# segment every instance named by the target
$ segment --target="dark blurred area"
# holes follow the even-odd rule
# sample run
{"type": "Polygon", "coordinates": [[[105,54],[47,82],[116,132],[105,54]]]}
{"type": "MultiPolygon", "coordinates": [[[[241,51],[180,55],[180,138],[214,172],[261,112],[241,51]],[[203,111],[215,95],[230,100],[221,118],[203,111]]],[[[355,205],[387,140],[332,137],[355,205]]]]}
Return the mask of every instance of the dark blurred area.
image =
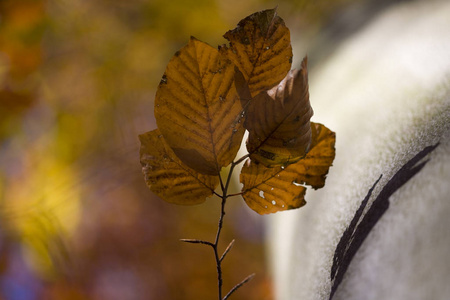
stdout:
{"type": "MultiPolygon", "coordinates": [[[[211,199],[199,206],[185,207],[168,204],[155,196],[145,185],[140,167],[138,134],[154,129],[153,102],[156,87],[171,56],[186,43],[191,35],[212,45],[225,43],[222,35],[251,13],[278,5],[278,12],[290,28],[295,54],[304,50],[314,63],[323,59],[332,47],[323,47],[324,40],[338,42],[357,25],[361,26],[377,9],[369,9],[375,1],[330,0],[308,1],[219,0],[215,1],[157,0],[0,0],[0,300],[56,299],[134,300],[143,299],[212,299],[217,290],[215,261],[211,249],[205,246],[179,243],[180,238],[214,239],[220,208],[219,199],[211,199]]],[[[228,290],[249,274],[255,273],[257,277],[233,295],[233,299],[273,299],[271,279],[265,260],[264,217],[258,215],[245,206],[243,200],[236,197],[227,203],[224,232],[221,238],[223,250],[234,237],[236,244],[224,262],[224,290],[228,290]]],[[[380,7],[391,2],[383,1],[380,7]]]]}

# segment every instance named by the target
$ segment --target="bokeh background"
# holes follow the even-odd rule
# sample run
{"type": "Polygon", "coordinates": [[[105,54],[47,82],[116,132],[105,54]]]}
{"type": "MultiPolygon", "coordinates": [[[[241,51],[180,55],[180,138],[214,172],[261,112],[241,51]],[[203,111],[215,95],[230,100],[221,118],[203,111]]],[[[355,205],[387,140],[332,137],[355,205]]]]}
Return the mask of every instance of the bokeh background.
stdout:
{"type": "MultiPolygon", "coordinates": [[[[256,11],[278,6],[278,12],[291,30],[295,68],[306,53],[310,59],[310,70],[332,50],[334,45],[370,18],[371,13],[394,1],[319,0],[315,1],[223,0],[88,0],[0,0],[0,299],[14,300],[43,299],[143,300],[152,299],[211,299],[216,297],[216,269],[212,251],[209,247],[178,242],[182,238],[214,239],[220,208],[218,199],[212,199],[199,206],[185,207],[167,204],[153,194],[145,185],[140,167],[138,134],[154,129],[153,102],[156,88],[171,56],[188,41],[191,35],[214,46],[225,42],[221,35],[235,27],[239,20],[256,11]]],[[[250,273],[256,273],[256,277],[233,295],[233,299],[273,299],[271,274],[265,259],[267,255],[264,222],[268,217],[258,215],[245,206],[242,200],[236,197],[227,203],[221,249],[235,237],[236,243],[224,263],[224,291],[228,290],[250,273]]]]}

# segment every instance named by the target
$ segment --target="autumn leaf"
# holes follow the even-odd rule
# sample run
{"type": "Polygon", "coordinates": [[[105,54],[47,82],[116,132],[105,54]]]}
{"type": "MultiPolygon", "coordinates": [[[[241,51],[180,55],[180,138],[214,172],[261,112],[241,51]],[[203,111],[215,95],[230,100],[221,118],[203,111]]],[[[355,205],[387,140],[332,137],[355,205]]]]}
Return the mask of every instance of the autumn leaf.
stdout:
{"type": "Polygon", "coordinates": [[[305,158],[294,164],[297,175],[295,181],[300,184],[306,184],[310,186],[314,189],[322,188],[325,184],[325,180],[329,169],[330,168],[335,157],[335,133],[323,125],[318,123],[311,122],[312,139],[311,144],[311,148],[305,157],[305,158]]]}
{"type": "Polygon", "coordinates": [[[155,102],[155,116],[158,127],[167,143],[183,163],[198,172],[209,175],[218,175],[221,168],[230,164],[235,157],[240,145],[245,130],[242,125],[244,108],[250,99],[248,87],[241,73],[230,60],[220,54],[218,50],[192,37],[189,43],[175,54],[169,63],[158,87],[155,102]]]}
{"type": "Polygon", "coordinates": [[[298,208],[302,206],[306,203],[304,199],[306,188],[300,185],[294,184],[293,174],[286,172],[283,166],[269,168],[248,159],[241,170],[240,180],[243,184],[242,195],[247,205],[259,214],[263,214],[274,213],[279,211],[298,208]]]}
{"type": "Polygon", "coordinates": [[[140,136],[141,144],[141,161],[146,182],[151,190],[166,201],[178,204],[199,204],[212,195],[218,196],[222,201],[217,233],[214,242],[196,239],[182,239],[183,242],[208,245],[213,249],[217,267],[219,299],[225,299],[254,276],[248,276],[222,297],[222,261],[232,246],[232,241],[220,257],[217,247],[225,213],[225,205],[229,197],[241,195],[248,206],[261,215],[305,206],[306,184],[315,189],[324,186],[326,176],[335,156],[335,134],[323,125],[310,122],[313,112],[309,100],[307,61],[305,57],[299,70],[290,71],[292,58],[289,30],[274,9],[257,12],[240,21],[235,29],[228,31],[224,36],[230,43],[216,49],[194,38],[174,55],[169,63],[158,87],[155,100],[155,116],[158,129],[140,136]],[[228,193],[235,169],[246,159],[240,174],[240,181],[243,185],[241,193],[228,193]],[[239,149],[245,130],[250,134],[246,143],[248,154],[233,161],[239,149]],[[231,164],[226,175],[221,176],[221,169],[231,164]],[[214,191],[220,185],[221,194],[214,191]]]}
{"type": "Polygon", "coordinates": [[[291,66],[293,56],[290,41],[290,33],[284,22],[276,13],[276,9],[269,9],[252,14],[239,22],[236,28],[225,33],[224,37],[229,41],[229,46],[224,45],[219,48],[221,52],[225,54],[240,69],[248,83],[252,96],[256,96],[260,92],[268,90],[277,84],[285,77],[291,66]]]}
{"type": "Polygon", "coordinates": [[[258,94],[251,102],[248,109],[245,123],[245,127],[249,132],[249,137],[247,141],[247,149],[250,154],[251,159],[261,163],[268,167],[273,166],[294,163],[303,158],[310,146],[311,136],[310,118],[314,114],[309,101],[307,64],[307,60],[305,57],[299,70],[293,70],[289,72],[285,79],[269,91],[258,94]]]}
{"type": "Polygon", "coordinates": [[[244,199],[248,206],[258,213],[263,214],[271,213],[301,207],[306,203],[304,199],[306,189],[303,184],[309,185],[316,189],[324,186],[326,176],[334,158],[335,154],[335,133],[330,130],[323,125],[311,122],[312,139],[311,148],[304,158],[295,163],[285,166],[267,167],[250,159],[247,160],[241,171],[240,180],[243,185],[242,191],[244,199]]]}
{"type": "Polygon", "coordinates": [[[182,163],[166,143],[163,137],[158,129],[139,135],[141,144],[140,153],[140,159],[146,183],[154,193],[166,201],[171,203],[187,205],[198,204],[204,202],[206,198],[213,195],[215,189],[219,183],[219,177],[200,174],[182,163]]]}

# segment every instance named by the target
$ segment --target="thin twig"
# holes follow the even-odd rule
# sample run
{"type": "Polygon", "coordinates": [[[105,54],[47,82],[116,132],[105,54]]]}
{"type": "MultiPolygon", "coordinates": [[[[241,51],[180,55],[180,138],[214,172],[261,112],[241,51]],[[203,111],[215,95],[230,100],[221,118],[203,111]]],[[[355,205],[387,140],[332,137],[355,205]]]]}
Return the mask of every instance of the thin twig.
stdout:
{"type": "Polygon", "coordinates": [[[219,260],[221,262],[222,262],[226,255],[231,249],[234,244],[235,240],[234,238],[227,247],[219,260]]]}
{"type": "Polygon", "coordinates": [[[236,193],[227,195],[227,198],[236,196],[240,196],[243,195],[243,192],[238,192],[240,193],[236,193]]]}
{"type": "Polygon", "coordinates": [[[239,159],[235,162],[232,163],[236,165],[237,165],[239,164],[250,156],[250,154],[247,154],[245,155],[239,159]]]}
{"type": "Polygon", "coordinates": [[[231,165],[228,175],[224,190],[223,191],[223,195],[226,197],[229,185],[231,181],[231,177],[234,169],[237,164],[235,164],[234,161],[231,165]]]}
{"type": "MultiPolygon", "coordinates": [[[[224,186],[221,174],[219,172],[218,176],[219,174],[220,187],[221,185],[222,193],[225,189],[225,186],[224,186]]],[[[222,196],[218,196],[221,198],[222,198],[222,196]]]]}
{"type": "Polygon", "coordinates": [[[226,189],[228,185],[228,181],[223,191],[223,194],[221,206],[221,212],[218,225],[218,229],[217,231],[213,249],[214,249],[214,252],[216,261],[218,280],[218,292],[219,300],[222,300],[222,276],[221,261],[219,257],[218,250],[218,245],[219,239],[223,224],[223,219],[225,214],[226,194],[226,189]]]}
{"type": "Polygon", "coordinates": [[[222,300],[226,300],[230,295],[243,285],[251,280],[255,275],[254,273],[248,276],[242,281],[233,287],[229,292],[222,300]]]}
{"type": "Polygon", "coordinates": [[[224,211],[226,200],[226,196],[222,197],[221,212],[218,224],[218,229],[216,235],[215,241],[214,243],[217,247],[219,239],[220,235],[223,225],[223,221],[225,213],[225,209],[224,211]]]}
{"type": "Polygon", "coordinates": [[[201,244],[210,245],[208,246],[214,247],[214,244],[210,242],[201,240],[193,239],[180,239],[180,241],[188,243],[201,244]]]}
{"type": "Polygon", "coordinates": [[[248,157],[249,157],[249,154],[242,157],[238,160],[232,163],[225,184],[222,178],[219,173],[220,184],[222,191],[222,195],[215,192],[213,192],[215,195],[222,199],[221,208],[217,231],[214,243],[202,240],[194,239],[181,239],[180,241],[189,243],[200,244],[204,244],[212,247],[213,249],[216,262],[218,281],[218,299],[223,300],[227,299],[230,295],[244,284],[249,281],[255,276],[253,274],[247,277],[241,282],[232,288],[228,294],[222,299],[222,284],[223,284],[221,263],[227,254],[231,249],[235,241],[234,238],[230,243],[225,250],[221,257],[219,259],[218,246],[219,240],[223,225],[223,222],[225,214],[225,206],[227,198],[233,196],[242,195],[242,192],[234,194],[227,195],[228,188],[230,184],[232,175],[234,168],[248,157]]]}

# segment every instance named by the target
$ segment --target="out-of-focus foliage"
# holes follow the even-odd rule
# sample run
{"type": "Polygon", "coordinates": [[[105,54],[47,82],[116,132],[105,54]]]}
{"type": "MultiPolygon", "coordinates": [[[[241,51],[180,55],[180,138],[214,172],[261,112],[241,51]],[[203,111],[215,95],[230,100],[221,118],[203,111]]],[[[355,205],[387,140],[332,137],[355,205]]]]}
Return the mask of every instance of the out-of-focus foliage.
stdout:
{"type": "Polygon", "coordinates": [[[42,58],[41,39],[46,25],[45,2],[36,0],[22,1],[5,0],[0,2],[0,116],[0,139],[15,132],[14,127],[16,118],[25,110],[32,105],[36,97],[37,89],[37,83],[33,75],[41,64],[42,58]]]}
{"type": "MultiPolygon", "coordinates": [[[[190,34],[213,45],[227,42],[216,32],[224,32],[235,25],[241,16],[279,4],[279,12],[296,32],[307,32],[299,9],[287,2],[220,0],[216,1],[108,0],[1,0],[0,6],[0,297],[10,299],[205,299],[215,286],[214,261],[204,261],[205,254],[197,248],[179,245],[178,238],[195,237],[208,239],[218,217],[204,211],[218,211],[216,203],[207,201],[203,206],[175,208],[153,198],[143,184],[136,158],[139,148],[137,134],[155,126],[152,101],[166,64],[175,51],[185,44],[190,34]]],[[[230,256],[224,265],[224,283],[232,285],[242,278],[242,274],[256,272],[257,276],[247,287],[235,295],[235,299],[271,299],[270,277],[265,269],[261,221],[248,216],[248,209],[230,201],[223,243],[237,237],[241,251],[230,256]]]]}

